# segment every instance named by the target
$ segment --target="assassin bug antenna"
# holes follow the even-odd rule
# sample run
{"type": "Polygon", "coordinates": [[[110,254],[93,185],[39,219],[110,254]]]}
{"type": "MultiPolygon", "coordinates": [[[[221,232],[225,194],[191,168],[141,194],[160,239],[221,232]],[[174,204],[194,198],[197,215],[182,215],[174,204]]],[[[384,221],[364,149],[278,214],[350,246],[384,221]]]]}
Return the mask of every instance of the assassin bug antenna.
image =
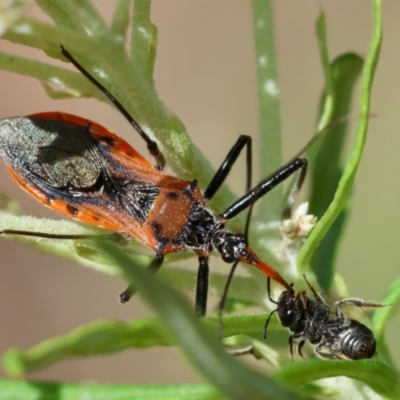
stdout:
{"type": "Polygon", "coordinates": [[[159,149],[157,143],[149,138],[147,134],[136,121],[129,113],[126,109],[106,88],[85,69],[77,61],[61,44],[61,51],[63,56],[70,62],[92,83],[111,101],[126,119],[134,128],[139,134],[146,143],[149,151],[151,155],[155,158],[156,162],[156,168],[159,170],[163,170],[165,165],[165,160],[163,155],[159,149]]]}
{"type": "MultiPolygon", "coordinates": [[[[155,257],[148,267],[155,272],[162,266],[165,255],[192,250],[198,257],[199,263],[196,291],[196,312],[200,317],[206,313],[209,268],[208,260],[212,250],[217,250],[225,262],[234,264],[240,262],[254,266],[289,291],[290,286],[278,272],[259,258],[247,242],[249,215],[244,233],[231,233],[225,227],[226,222],[246,209],[250,209],[256,201],[297,171],[307,169],[307,160],[296,158],[251,188],[251,137],[241,135],[202,195],[196,181],[186,181],[166,174],[161,171],[164,164],[163,158],[156,145],[114,96],[88,72],[79,63],[66,49],[62,48],[62,54],[89,80],[103,92],[145,140],[157,164],[156,169],[123,139],[99,124],[74,115],[56,112],[39,113],[24,117],[7,118],[0,121],[0,155],[4,160],[11,175],[21,187],[39,201],[54,210],[80,221],[109,229],[134,239],[155,251],[155,257]],[[246,193],[218,216],[206,204],[215,194],[224,182],[236,160],[245,146],[247,147],[247,176],[246,193]]],[[[17,234],[50,238],[85,238],[85,236],[51,235],[44,233],[6,230],[0,233],[17,234]]],[[[121,295],[121,301],[126,303],[134,292],[134,286],[130,285],[121,295]]]]}

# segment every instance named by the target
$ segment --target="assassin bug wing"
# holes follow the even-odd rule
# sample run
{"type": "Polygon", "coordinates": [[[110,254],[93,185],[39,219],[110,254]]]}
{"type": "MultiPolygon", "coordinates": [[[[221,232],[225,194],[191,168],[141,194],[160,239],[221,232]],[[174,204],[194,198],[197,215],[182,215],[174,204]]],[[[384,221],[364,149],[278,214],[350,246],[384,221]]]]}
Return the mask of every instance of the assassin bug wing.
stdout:
{"type": "Polygon", "coordinates": [[[81,221],[117,231],[124,231],[151,248],[157,246],[141,230],[151,206],[163,186],[169,182],[171,178],[153,168],[151,164],[136,151],[125,141],[103,127],[86,119],[63,113],[42,113],[24,117],[16,117],[0,121],[0,154],[6,162],[11,174],[20,186],[42,203],[63,214],[81,221]]]}

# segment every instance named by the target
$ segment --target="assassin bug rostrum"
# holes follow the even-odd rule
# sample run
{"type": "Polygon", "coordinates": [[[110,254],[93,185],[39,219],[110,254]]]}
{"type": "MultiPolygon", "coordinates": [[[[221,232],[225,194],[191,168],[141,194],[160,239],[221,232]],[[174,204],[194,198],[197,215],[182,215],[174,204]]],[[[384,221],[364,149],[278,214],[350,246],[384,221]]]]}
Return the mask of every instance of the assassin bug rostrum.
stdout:
{"type": "Polygon", "coordinates": [[[305,291],[300,291],[296,294],[292,287],[281,293],[277,301],[271,298],[270,279],[267,280],[267,289],[269,300],[277,306],[270,314],[264,325],[263,335],[266,340],[268,326],[272,315],[276,313],[282,325],[290,330],[289,347],[292,358],[296,349],[299,355],[303,357],[302,349],[307,340],[314,345],[316,354],[322,358],[331,359],[356,360],[370,358],[375,354],[376,342],[372,331],[365,325],[353,319],[346,317],[342,307],[347,306],[363,310],[380,308],[387,306],[374,302],[369,302],[356,298],[343,299],[335,302],[335,317],[330,319],[330,309],[322,297],[314,288],[304,276],[306,282],[313,295],[314,300],[310,299],[305,291]]]}
{"type": "MultiPolygon", "coordinates": [[[[239,261],[254,266],[289,290],[290,286],[277,271],[262,261],[248,245],[246,235],[228,232],[225,228],[226,222],[254,204],[257,200],[295,172],[301,170],[299,181],[303,181],[308,161],[297,157],[251,189],[251,137],[241,135],[202,195],[196,181],[186,181],[163,173],[164,159],[155,142],[151,140],[118,100],[74,59],[69,52],[62,48],[62,54],[87,78],[104,93],[144,139],[151,154],[156,160],[155,168],[126,142],[102,126],[83,118],[64,113],[52,112],[35,114],[27,117],[8,118],[0,121],[0,152],[10,173],[20,186],[42,203],[59,212],[78,220],[119,232],[134,238],[157,253],[149,268],[156,272],[162,264],[165,255],[185,251],[194,251],[199,259],[196,293],[196,313],[203,316],[206,312],[209,267],[208,258],[214,248],[220,253],[224,261],[236,265],[239,261]],[[215,215],[206,205],[223,183],[244,146],[247,148],[247,193],[231,205],[221,215],[215,215]]],[[[21,234],[48,238],[71,239],[80,238],[75,235],[56,235],[34,232],[3,230],[2,234],[21,234]]],[[[121,302],[128,301],[134,290],[132,285],[121,296],[121,302]]]]}

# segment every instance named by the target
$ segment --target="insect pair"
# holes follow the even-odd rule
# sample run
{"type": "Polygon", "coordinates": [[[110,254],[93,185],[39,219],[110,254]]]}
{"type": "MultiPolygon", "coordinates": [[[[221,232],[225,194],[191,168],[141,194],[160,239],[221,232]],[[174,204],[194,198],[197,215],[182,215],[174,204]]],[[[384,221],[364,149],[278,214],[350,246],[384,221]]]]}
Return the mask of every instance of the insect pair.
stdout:
{"type": "MultiPolygon", "coordinates": [[[[294,191],[300,187],[306,173],[307,161],[301,158],[295,158],[251,189],[252,167],[252,142],[249,136],[240,136],[202,195],[196,181],[187,181],[163,173],[164,158],[157,145],[146,133],[118,100],[98,81],[82,67],[68,51],[62,48],[62,54],[89,80],[106,95],[145,141],[150,153],[156,160],[155,168],[125,141],[107,129],[87,119],[64,113],[50,112],[0,120],[0,156],[5,160],[8,171],[20,186],[35,198],[52,209],[75,219],[127,235],[155,251],[156,255],[148,268],[155,272],[160,268],[166,255],[187,251],[192,251],[197,254],[199,262],[197,281],[195,307],[197,315],[202,316],[206,314],[209,268],[209,256],[214,249],[220,253],[224,261],[233,264],[224,293],[223,304],[233,272],[239,262],[254,266],[289,291],[290,286],[277,271],[260,259],[248,244],[247,237],[250,212],[244,233],[231,233],[224,227],[228,221],[246,209],[251,209],[255,202],[295,172],[301,170],[294,191]],[[246,146],[247,179],[246,193],[218,216],[207,205],[224,182],[237,158],[246,146]]],[[[3,229],[2,234],[15,234],[60,239],[76,239],[82,237],[74,235],[59,235],[3,229]]],[[[135,290],[131,284],[121,295],[121,302],[127,302],[135,290]]]]}
{"type": "MultiPolygon", "coordinates": [[[[250,136],[240,136],[202,195],[196,181],[185,181],[163,173],[164,158],[157,146],[117,99],[76,61],[69,52],[62,48],[62,54],[87,78],[106,95],[146,142],[150,153],[157,160],[155,168],[125,141],[102,126],[83,118],[63,113],[52,112],[36,114],[26,117],[8,118],[0,121],[0,153],[11,175],[21,187],[38,200],[54,210],[81,221],[128,235],[155,251],[156,255],[148,268],[155,272],[161,267],[165,254],[194,251],[199,258],[195,306],[197,315],[202,316],[206,313],[209,268],[208,262],[211,252],[216,248],[225,262],[233,264],[221,302],[223,306],[234,270],[239,262],[255,266],[268,277],[268,297],[278,306],[265,323],[264,336],[273,313],[277,312],[283,326],[293,331],[289,341],[291,354],[297,342],[299,355],[306,340],[317,345],[316,351],[321,357],[355,359],[371,357],[375,350],[375,340],[371,331],[361,323],[344,317],[341,306],[347,304],[360,308],[382,306],[375,303],[365,303],[358,299],[347,299],[336,303],[336,319],[329,320],[329,308],[307,281],[316,300],[310,300],[304,291],[296,293],[278,272],[260,259],[246,242],[250,216],[249,211],[244,234],[232,233],[225,229],[225,223],[240,213],[251,208],[255,202],[299,169],[300,174],[289,201],[290,206],[305,177],[307,161],[298,157],[284,166],[252,188],[252,142],[250,136]],[[247,174],[246,194],[231,205],[220,216],[213,213],[207,205],[224,182],[237,158],[246,146],[247,174]],[[277,302],[270,297],[270,278],[279,283],[286,289],[277,302]]],[[[3,230],[0,234],[15,234],[60,239],[79,239],[78,235],[62,235],[12,230],[3,230]]],[[[126,303],[135,290],[131,284],[121,295],[121,301],[126,303]]]]}

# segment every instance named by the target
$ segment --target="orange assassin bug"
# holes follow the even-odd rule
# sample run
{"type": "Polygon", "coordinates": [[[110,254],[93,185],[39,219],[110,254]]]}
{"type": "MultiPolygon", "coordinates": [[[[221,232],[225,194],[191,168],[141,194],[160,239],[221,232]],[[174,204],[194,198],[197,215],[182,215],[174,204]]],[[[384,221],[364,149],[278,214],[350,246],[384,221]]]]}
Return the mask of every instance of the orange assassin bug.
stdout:
{"type": "MultiPolygon", "coordinates": [[[[307,167],[307,160],[296,158],[250,189],[251,175],[251,137],[241,135],[202,195],[196,181],[187,181],[163,173],[164,158],[157,145],[144,131],[118,100],[98,81],[78,63],[72,55],[62,47],[62,54],[112,102],[145,141],[150,153],[156,160],[155,168],[125,141],[104,127],[86,119],[65,113],[55,112],[39,113],[24,117],[7,118],[0,121],[0,155],[4,160],[11,175],[22,188],[39,201],[56,211],[80,221],[125,234],[155,251],[156,255],[148,267],[155,272],[161,267],[165,255],[187,251],[195,251],[199,260],[195,306],[197,315],[201,316],[206,314],[209,269],[208,259],[214,249],[220,253],[224,261],[233,264],[233,270],[239,262],[254,266],[289,291],[290,286],[276,270],[261,260],[248,245],[246,234],[229,232],[225,228],[226,222],[254,204],[260,198],[295,172],[300,170],[297,186],[301,186],[307,167]],[[207,201],[211,199],[225,180],[232,166],[245,146],[247,147],[247,193],[232,204],[220,216],[213,213],[207,206],[207,201]]],[[[75,239],[81,237],[73,235],[61,235],[3,229],[2,234],[18,234],[48,238],[75,239]]],[[[131,284],[120,296],[121,302],[127,302],[135,290],[131,284]]]]}

